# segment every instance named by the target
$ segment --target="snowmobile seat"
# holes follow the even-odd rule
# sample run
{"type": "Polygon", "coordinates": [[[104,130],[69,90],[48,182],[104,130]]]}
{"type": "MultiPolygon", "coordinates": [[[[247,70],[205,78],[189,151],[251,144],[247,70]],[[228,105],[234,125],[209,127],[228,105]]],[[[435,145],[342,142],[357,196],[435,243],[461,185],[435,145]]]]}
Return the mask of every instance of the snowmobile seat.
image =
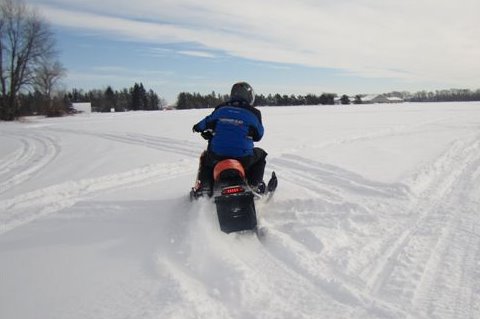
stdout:
{"type": "Polygon", "coordinates": [[[217,181],[221,179],[221,178],[225,178],[237,176],[242,177],[240,178],[245,179],[245,171],[242,164],[237,160],[233,159],[226,159],[219,162],[215,165],[213,174],[214,176],[214,180],[217,181]]]}
{"type": "Polygon", "coordinates": [[[226,159],[228,160],[223,160],[218,163],[214,168],[214,174],[215,186],[218,190],[218,188],[222,188],[226,186],[231,186],[234,184],[241,185],[245,184],[245,171],[242,165],[239,161],[231,159],[226,159]]]}

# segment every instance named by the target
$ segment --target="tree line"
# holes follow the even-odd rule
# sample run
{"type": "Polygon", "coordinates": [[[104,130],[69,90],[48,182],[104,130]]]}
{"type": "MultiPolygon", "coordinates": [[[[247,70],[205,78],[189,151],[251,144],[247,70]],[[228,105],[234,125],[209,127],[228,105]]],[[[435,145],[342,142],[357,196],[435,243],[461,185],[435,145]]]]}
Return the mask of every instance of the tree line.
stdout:
{"type": "MultiPolygon", "coordinates": [[[[323,105],[334,104],[335,100],[336,94],[324,93],[318,96],[313,94],[304,95],[282,95],[278,94],[259,95],[255,95],[255,106],[266,106],[264,105],[274,106],[312,105],[323,104],[323,105]]],[[[205,95],[198,93],[181,92],[177,97],[176,108],[179,109],[206,108],[214,107],[229,100],[229,95],[216,94],[215,92],[205,95]]]]}
{"type": "Polygon", "coordinates": [[[305,95],[289,95],[276,93],[276,94],[261,95],[256,95],[255,102],[256,105],[281,106],[309,105],[333,105],[335,101],[336,94],[330,93],[323,93],[320,95],[311,94],[305,95]]]}
{"type": "Polygon", "coordinates": [[[228,100],[229,96],[225,95],[216,94],[213,90],[212,93],[205,95],[198,93],[193,93],[183,92],[179,93],[177,98],[176,105],[176,109],[186,109],[207,108],[214,107],[228,100]]]}
{"type": "MultiPolygon", "coordinates": [[[[270,94],[266,95],[262,94],[255,96],[255,106],[288,106],[311,105],[332,105],[336,103],[345,105],[350,104],[363,104],[365,95],[359,94],[353,96],[343,95],[340,96],[334,93],[323,93],[320,95],[311,94],[303,95],[284,95],[278,94],[270,94]]],[[[423,102],[480,101],[480,89],[476,90],[462,89],[450,89],[448,90],[426,91],[421,91],[413,93],[406,91],[396,91],[380,94],[386,97],[397,97],[406,102],[423,102]]],[[[191,93],[183,92],[178,95],[177,102],[177,109],[207,108],[214,107],[229,100],[229,95],[217,94],[213,92],[207,95],[203,95],[199,93],[191,93]]]]}
{"type": "MultiPolygon", "coordinates": [[[[22,0],[0,0],[0,120],[13,120],[22,115],[40,114],[50,116],[58,116],[73,111],[72,102],[90,102],[94,111],[100,112],[138,110],[159,110],[167,104],[154,91],[145,89],[142,83],[135,83],[133,87],[115,91],[110,86],[103,90],[91,90],[86,92],[77,89],[61,93],[58,89],[60,81],[66,74],[66,70],[59,61],[53,34],[48,23],[42,19],[36,11],[26,6],[22,0]]],[[[299,95],[284,95],[278,94],[256,95],[255,105],[281,106],[302,105],[329,105],[340,102],[342,104],[362,104],[362,94],[352,97],[330,93],[299,95]]],[[[391,92],[383,95],[399,97],[406,101],[417,102],[466,101],[480,101],[480,90],[450,89],[451,90],[421,91],[411,94],[407,92],[391,92]]],[[[181,92],[177,97],[176,108],[181,109],[214,107],[228,100],[229,96],[215,93],[206,94],[181,92]]]]}
{"type": "Polygon", "coordinates": [[[91,103],[93,112],[109,112],[113,111],[118,112],[144,110],[158,110],[164,107],[166,103],[164,99],[160,97],[151,89],[147,91],[142,84],[135,83],[133,87],[120,90],[114,90],[109,86],[104,90],[96,89],[85,91],[78,89],[73,89],[70,91],[61,93],[49,98],[37,90],[31,92],[19,94],[16,99],[18,104],[16,116],[42,115],[52,117],[75,113],[76,111],[73,107],[73,103],[80,102],[87,102],[91,103]]]}
{"type": "Polygon", "coordinates": [[[408,97],[408,101],[415,102],[445,102],[468,101],[480,101],[480,89],[475,90],[465,89],[451,89],[447,90],[425,91],[420,91],[408,97]]]}
{"type": "Polygon", "coordinates": [[[158,110],[166,106],[166,100],[160,97],[151,89],[147,91],[144,87],[142,83],[135,83],[132,87],[119,90],[114,90],[109,86],[104,90],[99,90],[97,89],[86,91],[75,89],[65,94],[65,98],[69,103],[84,102],[90,102],[92,107],[92,111],[97,112],[109,112],[113,110],[117,112],[147,110],[158,110]]]}

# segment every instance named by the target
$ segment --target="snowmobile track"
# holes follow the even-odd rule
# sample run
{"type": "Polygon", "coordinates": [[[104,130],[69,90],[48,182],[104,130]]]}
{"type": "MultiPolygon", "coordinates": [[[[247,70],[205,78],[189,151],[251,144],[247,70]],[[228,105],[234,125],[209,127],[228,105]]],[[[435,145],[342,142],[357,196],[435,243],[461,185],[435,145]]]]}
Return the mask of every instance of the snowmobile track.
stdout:
{"type": "Polygon", "coordinates": [[[0,234],[7,231],[46,215],[57,212],[67,207],[71,207],[77,202],[90,196],[97,195],[101,192],[105,192],[138,187],[171,179],[189,174],[188,170],[189,166],[185,164],[157,165],[150,165],[118,174],[113,174],[99,177],[67,182],[40,189],[15,196],[5,200],[0,200],[0,208],[6,212],[0,220],[0,234]]]}
{"type": "Polygon", "coordinates": [[[131,145],[135,145],[149,148],[175,154],[184,155],[197,158],[201,152],[198,143],[194,143],[187,141],[158,136],[149,135],[137,133],[126,133],[122,134],[116,133],[101,133],[92,131],[63,129],[57,128],[51,128],[50,131],[81,135],[85,135],[131,145]]]}
{"type": "MultiPolygon", "coordinates": [[[[376,265],[360,276],[370,279],[366,283],[373,295],[380,296],[386,300],[413,304],[417,311],[426,311],[429,316],[433,310],[428,308],[429,295],[433,293],[436,285],[444,280],[450,281],[449,276],[445,271],[446,266],[455,264],[462,269],[473,267],[479,241],[477,235],[469,238],[459,229],[464,219],[473,222],[471,212],[459,210],[455,207],[464,205],[470,195],[479,190],[475,183],[470,182],[470,177],[480,163],[479,136],[475,136],[468,144],[462,141],[454,142],[445,153],[425,169],[430,184],[423,187],[422,191],[416,195],[409,208],[408,214],[409,220],[403,227],[402,233],[394,233],[391,239],[398,238],[388,244],[390,248],[385,250],[384,255],[378,256],[376,265]],[[457,253],[449,251],[458,238],[462,238],[462,244],[473,249],[459,250],[467,256],[457,258],[455,262],[449,262],[457,253]],[[454,216],[451,211],[458,211],[454,216]]],[[[453,306],[449,300],[462,293],[456,289],[472,285],[461,279],[452,288],[452,295],[445,298],[446,309],[462,309],[463,305],[453,306]]]]}
{"type": "Polygon", "coordinates": [[[4,193],[13,188],[27,181],[33,176],[38,173],[46,166],[53,162],[62,149],[56,140],[53,138],[37,132],[17,131],[14,133],[9,133],[4,136],[18,141],[21,145],[20,149],[5,159],[0,164],[0,194],[4,193]]]}

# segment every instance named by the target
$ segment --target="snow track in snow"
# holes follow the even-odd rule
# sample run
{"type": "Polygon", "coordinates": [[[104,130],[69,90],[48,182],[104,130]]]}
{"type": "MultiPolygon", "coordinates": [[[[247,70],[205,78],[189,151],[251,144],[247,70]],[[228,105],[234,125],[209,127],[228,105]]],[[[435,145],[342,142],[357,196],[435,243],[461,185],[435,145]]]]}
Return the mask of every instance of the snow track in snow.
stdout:
{"type": "Polygon", "coordinates": [[[475,230],[474,212],[471,195],[480,192],[479,184],[472,183],[470,176],[474,176],[480,162],[479,136],[475,135],[470,141],[456,141],[447,149],[445,153],[421,171],[419,181],[421,188],[413,181],[412,189],[419,189],[414,195],[406,208],[407,222],[392,235],[384,254],[375,258],[380,262],[361,275],[368,278],[367,284],[372,294],[393,303],[411,304],[416,314],[420,313],[427,317],[451,317],[462,318],[463,314],[457,313],[466,306],[455,301],[460,299],[470,304],[473,299],[472,291],[477,280],[473,277],[453,279],[452,273],[462,274],[462,269],[471,269],[478,260],[479,236],[467,237],[462,228],[465,219],[475,230]],[[440,288],[444,291],[448,290],[451,292],[443,294],[441,300],[432,302],[440,288]],[[467,291],[468,295],[458,299],[458,294],[467,291]],[[437,285],[447,282],[448,289],[437,285]],[[451,273],[444,270],[456,267],[451,273]],[[455,248],[463,247],[458,253],[455,248]]]}
{"type": "Polygon", "coordinates": [[[47,135],[37,132],[21,131],[17,130],[12,132],[6,132],[3,136],[14,140],[22,146],[16,151],[0,161],[0,194],[4,193],[12,188],[17,186],[27,181],[33,176],[53,161],[60,151],[60,147],[57,141],[53,138],[47,135]]]}
{"type": "MultiPolygon", "coordinates": [[[[292,247],[281,251],[292,251],[296,245],[298,251],[309,246],[327,248],[325,243],[315,236],[307,229],[327,226],[329,220],[352,218],[344,212],[364,212],[372,226],[377,222],[378,226],[387,226],[389,222],[382,222],[382,217],[397,214],[396,225],[390,225],[389,232],[379,241],[364,242],[358,246],[359,253],[367,257],[370,251],[365,249],[370,245],[377,246],[383,254],[372,253],[367,264],[349,265],[352,269],[361,270],[357,277],[351,278],[348,269],[341,273],[330,272],[332,275],[342,279],[344,285],[351,291],[357,289],[395,308],[396,303],[412,305],[396,309],[401,313],[405,311],[429,316],[464,318],[461,310],[474,303],[478,313],[478,304],[474,301],[480,294],[475,291],[476,277],[459,278],[457,283],[449,287],[452,292],[439,300],[445,306],[439,307],[437,301],[428,303],[425,310],[425,300],[431,300],[442,287],[438,287],[438,282],[450,282],[447,270],[442,276],[437,269],[452,269],[456,273],[462,273],[461,269],[468,269],[475,274],[474,265],[478,265],[479,236],[470,237],[465,235],[458,218],[468,220],[472,235],[478,232],[478,222],[471,219],[478,208],[479,180],[478,176],[480,151],[479,146],[480,136],[476,134],[467,139],[463,139],[452,142],[445,152],[432,163],[426,165],[411,179],[402,184],[385,184],[374,182],[340,168],[292,155],[287,155],[269,160],[283,180],[292,183],[319,199],[296,200],[291,203],[282,203],[271,209],[281,210],[287,208],[284,214],[300,216],[282,226],[287,232],[295,234],[294,228],[300,226],[303,234],[296,239],[282,234],[292,242],[292,247]],[[317,215],[325,210],[340,214],[332,218],[310,219],[304,217],[317,215]],[[456,244],[457,248],[466,247],[459,252],[453,252],[451,247],[458,237],[468,242],[456,244]],[[466,205],[469,209],[457,209],[466,205]],[[444,262],[455,258],[455,262],[444,262]],[[458,214],[451,213],[458,210],[458,214]]],[[[353,232],[361,230],[360,218],[354,218],[350,225],[353,232]]],[[[349,257],[361,262],[361,257],[351,253],[349,257]]],[[[299,252],[295,261],[301,261],[299,252]]],[[[312,256],[312,250],[305,255],[312,256]]],[[[302,268],[307,274],[309,269],[302,268]]],[[[365,294],[358,293],[359,298],[365,294]]]]}
{"type": "Polygon", "coordinates": [[[0,215],[0,233],[9,231],[19,226],[32,221],[43,216],[57,212],[67,207],[70,207],[79,201],[87,199],[89,195],[94,195],[100,192],[108,192],[144,186],[150,184],[169,180],[184,175],[187,168],[184,163],[178,164],[162,164],[152,165],[117,174],[108,175],[96,178],[86,179],[75,181],[70,181],[29,192],[4,200],[0,200],[0,209],[7,213],[0,215]]]}
{"type": "Polygon", "coordinates": [[[145,147],[154,149],[198,158],[200,148],[198,143],[194,143],[187,141],[167,137],[155,136],[137,133],[110,133],[81,130],[64,129],[54,128],[49,131],[58,132],[95,137],[117,142],[145,147]]]}
{"type": "Polygon", "coordinates": [[[283,234],[274,230],[269,231],[264,241],[259,241],[255,234],[224,234],[219,231],[215,217],[215,207],[211,202],[202,200],[187,213],[190,215],[185,237],[171,238],[171,251],[159,253],[158,264],[162,273],[173,281],[179,296],[183,296],[183,303],[190,308],[194,318],[220,317],[225,318],[248,318],[252,317],[271,318],[311,318],[311,314],[323,312],[336,313],[346,311],[353,304],[370,308],[371,313],[393,316],[397,311],[378,305],[372,306],[360,296],[353,294],[339,282],[331,279],[314,270],[314,264],[301,265],[304,261],[300,250],[286,242],[283,234]],[[292,255],[285,254],[286,251],[292,251],[292,255]],[[301,260],[298,264],[295,259],[301,260]],[[204,283],[209,283],[207,288],[204,283]]]}

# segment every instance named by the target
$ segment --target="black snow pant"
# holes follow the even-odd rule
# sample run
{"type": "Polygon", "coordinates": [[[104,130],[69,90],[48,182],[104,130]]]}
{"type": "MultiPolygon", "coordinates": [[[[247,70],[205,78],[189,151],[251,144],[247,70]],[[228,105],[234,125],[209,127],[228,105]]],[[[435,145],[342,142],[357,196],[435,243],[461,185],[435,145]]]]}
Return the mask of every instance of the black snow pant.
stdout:
{"type": "Polygon", "coordinates": [[[197,179],[202,183],[203,187],[209,188],[213,187],[213,170],[215,165],[220,161],[226,159],[235,159],[241,162],[245,170],[247,182],[252,186],[256,186],[261,182],[263,182],[263,177],[266,164],[266,156],[268,155],[262,148],[254,147],[252,155],[238,158],[222,156],[219,156],[207,150],[203,152],[200,158],[199,169],[197,179]]]}

